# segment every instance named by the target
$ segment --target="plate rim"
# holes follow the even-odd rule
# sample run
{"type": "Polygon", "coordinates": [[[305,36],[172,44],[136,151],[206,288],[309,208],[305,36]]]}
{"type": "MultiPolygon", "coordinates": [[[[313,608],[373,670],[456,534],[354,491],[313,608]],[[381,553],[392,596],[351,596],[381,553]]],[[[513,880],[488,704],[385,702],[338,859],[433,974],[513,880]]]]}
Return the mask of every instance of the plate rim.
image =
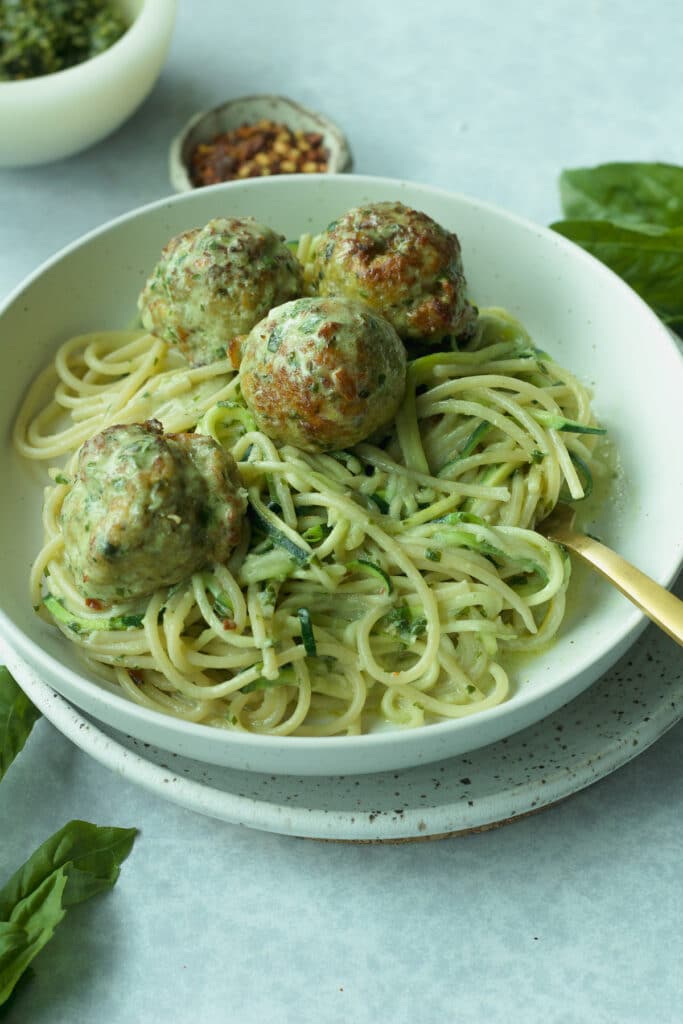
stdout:
{"type": "MultiPolygon", "coordinates": [[[[122,778],[159,797],[185,809],[229,824],[290,837],[326,841],[362,843],[397,843],[450,837],[491,830],[553,807],[604,778],[635,759],[683,719],[683,686],[678,704],[668,693],[646,712],[642,721],[607,742],[599,756],[588,757],[577,764],[568,762],[543,776],[542,785],[532,779],[471,802],[465,795],[440,807],[426,806],[391,815],[384,812],[368,813],[367,808],[345,811],[296,806],[267,799],[262,800],[221,789],[176,772],[168,765],[158,764],[109,735],[51,687],[11,648],[5,649],[6,664],[23,690],[54,728],[87,755],[122,778]]],[[[558,728],[550,723],[560,715],[573,715],[582,700],[590,700],[591,687],[562,708],[528,729],[558,728]]],[[[668,643],[652,626],[644,641],[644,647],[668,643]]],[[[351,778],[361,786],[372,785],[372,773],[351,778]]],[[[376,773],[400,778],[420,769],[405,769],[401,772],[376,773]]],[[[608,671],[593,686],[610,685],[608,671]]],[[[175,755],[155,747],[159,754],[171,762],[175,755]]],[[[490,745],[490,749],[508,745],[508,739],[490,745]]],[[[461,760],[460,755],[441,763],[445,764],[461,760]]],[[[214,771],[232,771],[215,766],[207,766],[214,771]]],[[[302,777],[303,785],[311,781],[311,777],[302,777]]],[[[208,767],[201,762],[192,762],[200,768],[208,767]]],[[[476,753],[485,758],[487,748],[476,753]]]]}

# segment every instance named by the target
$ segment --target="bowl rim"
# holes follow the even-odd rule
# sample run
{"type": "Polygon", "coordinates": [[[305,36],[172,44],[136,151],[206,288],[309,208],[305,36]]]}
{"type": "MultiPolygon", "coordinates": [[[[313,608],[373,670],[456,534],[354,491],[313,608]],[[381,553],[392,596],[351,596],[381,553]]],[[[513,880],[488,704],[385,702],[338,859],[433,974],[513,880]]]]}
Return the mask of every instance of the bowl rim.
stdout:
{"type": "MultiPolygon", "coordinates": [[[[50,674],[54,672],[69,682],[74,690],[90,695],[96,692],[98,704],[106,707],[108,713],[121,713],[150,725],[162,725],[165,734],[190,741],[209,737],[248,758],[250,754],[266,751],[271,759],[279,753],[323,751],[332,756],[336,752],[380,750],[396,742],[398,735],[405,750],[419,748],[424,735],[458,734],[470,721],[484,717],[490,723],[513,722],[488,743],[512,734],[530,722],[513,725],[530,703],[539,702],[539,692],[516,693],[514,706],[508,700],[476,715],[436,722],[410,730],[390,730],[351,736],[310,737],[302,736],[274,736],[220,730],[214,727],[181,719],[135,704],[124,696],[95,683],[61,663],[13,622],[0,604],[0,630],[18,654],[50,674]]],[[[548,228],[490,202],[439,187],[386,176],[330,174],[315,175],[293,174],[228,182],[163,197],[108,220],[63,247],[46,260],[13,289],[0,303],[0,318],[36,280],[66,257],[97,238],[142,216],[193,201],[190,197],[239,189],[285,189],[289,183],[324,179],[326,187],[351,182],[390,189],[408,188],[412,193],[461,203],[507,221],[529,233],[550,240],[573,260],[583,262],[592,273],[601,276],[647,319],[669,349],[678,355],[683,372],[683,356],[667,328],[637,294],[610,269],[574,243],[548,228]]],[[[549,698],[598,664],[600,676],[627,650],[650,621],[632,604],[623,608],[616,633],[611,630],[607,649],[604,641],[598,653],[576,652],[572,664],[553,685],[552,689],[540,688],[541,697],[549,698]]],[[[658,580],[668,587],[683,569],[683,535],[677,553],[672,553],[666,578],[658,580]]],[[[550,704],[546,714],[577,695],[571,692],[559,702],[550,704]]],[[[300,774],[283,767],[284,774],[300,774]]],[[[326,770],[316,774],[335,774],[326,770]]]]}

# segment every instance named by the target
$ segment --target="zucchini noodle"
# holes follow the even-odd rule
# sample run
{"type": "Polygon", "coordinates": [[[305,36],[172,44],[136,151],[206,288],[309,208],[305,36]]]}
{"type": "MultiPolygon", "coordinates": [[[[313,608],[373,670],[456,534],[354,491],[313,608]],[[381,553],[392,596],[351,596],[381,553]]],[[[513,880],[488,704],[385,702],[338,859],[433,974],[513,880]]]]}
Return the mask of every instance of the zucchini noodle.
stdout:
{"type": "MultiPolygon", "coordinates": [[[[192,369],[163,342],[142,331],[100,332],[69,339],[34,383],[15,422],[14,443],[23,458],[48,462],[51,481],[43,505],[44,542],[30,573],[33,607],[77,646],[91,670],[143,707],[216,727],[277,735],[359,734],[383,726],[412,727],[480,712],[505,700],[511,687],[505,667],[506,652],[536,651],[551,642],[562,622],[570,568],[564,552],[533,529],[561,498],[581,499],[602,465],[595,453],[601,431],[593,421],[588,390],[535,346],[521,325],[502,309],[480,310],[477,333],[461,350],[429,353],[410,360],[406,396],[395,421],[383,432],[347,451],[316,455],[274,443],[259,430],[241,397],[239,376],[227,360],[192,369]],[[209,566],[173,587],[105,608],[78,594],[65,559],[59,512],[72,484],[78,446],[110,425],[140,422],[158,418],[167,432],[194,430],[210,435],[235,456],[248,497],[248,531],[227,564],[209,566]]],[[[299,253],[311,251],[311,237],[303,236],[299,253]]]]}

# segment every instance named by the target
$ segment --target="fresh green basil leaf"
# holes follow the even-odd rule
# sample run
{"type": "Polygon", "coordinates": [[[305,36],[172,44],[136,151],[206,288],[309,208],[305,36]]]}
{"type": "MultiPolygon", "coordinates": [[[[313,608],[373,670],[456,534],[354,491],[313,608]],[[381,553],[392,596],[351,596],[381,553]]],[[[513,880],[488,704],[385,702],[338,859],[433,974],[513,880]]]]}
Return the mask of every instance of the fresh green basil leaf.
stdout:
{"type": "Polygon", "coordinates": [[[550,225],[556,231],[579,245],[613,270],[642,297],[671,329],[683,335],[683,227],[659,232],[655,234],[603,221],[567,220],[550,225]]]}
{"type": "Polygon", "coordinates": [[[3,778],[12,762],[23,747],[40,713],[22,691],[5,666],[0,666],[0,780],[3,778]]]}
{"type": "Polygon", "coordinates": [[[637,226],[649,231],[654,227],[669,228],[683,227],[683,167],[664,163],[614,162],[587,168],[569,169],[562,172],[559,183],[563,214],[569,220],[609,220],[625,226],[637,226]]]}
{"type": "Polygon", "coordinates": [[[9,997],[6,1002],[0,1005],[0,1022],[8,1019],[17,1000],[21,998],[21,994],[24,989],[30,986],[32,979],[36,976],[33,968],[29,965],[25,970],[15,985],[9,997]]]}
{"type": "Polygon", "coordinates": [[[75,820],[70,822],[41,845],[0,891],[0,1006],[7,1000],[19,979],[34,958],[49,940],[70,907],[114,885],[120,873],[120,866],[130,852],[137,833],[135,829],[100,827],[87,822],[75,820]]]}
{"type": "Polygon", "coordinates": [[[63,893],[67,883],[66,868],[60,868],[49,877],[29,899],[23,902],[19,909],[18,920],[0,921],[0,1007],[8,999],[17,983],[34,958],[52,937],[55,929],[66,913],[62,905],[63,893]]]}
{"type": "Polygon", "coordinates": [[[87,899],[96,893],[113,885],[118,877],[121,864],[131,851],[137,830],[98,826],[85,821],[73,820],[43,843],[0,891],[0,920],[6,920],[20,902],[37,889],[54,871],[68,866],[69,884],[65,894],[65,905],[69,906],[87,899]]]}

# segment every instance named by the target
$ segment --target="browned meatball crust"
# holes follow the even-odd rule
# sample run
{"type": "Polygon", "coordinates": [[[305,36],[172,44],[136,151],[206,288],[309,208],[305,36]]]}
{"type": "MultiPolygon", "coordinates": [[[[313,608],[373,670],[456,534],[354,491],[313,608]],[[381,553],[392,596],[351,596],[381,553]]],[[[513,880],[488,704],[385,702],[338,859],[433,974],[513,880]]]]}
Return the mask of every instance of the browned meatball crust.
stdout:
{"type": "Polygon", "coordinates": [[[314,297],[300,299],[278,307],[253,329],[244,342],[240,375],[242,393],[261,430],[274,440],[295,445],[309,451],[339,450],[356,444],[393,418],[404,394],[406,375],[406,356],[404,346],[391,325],[364,305],[343,299],[314,297]]]}
{"type": "Polygon", "coordinates": [[[466,297],[466,285],[458,237],[424,213],[392,200],[353,208],[330,225],[316,240],[313,262],[313,282],[318,294],[325,296],[340,296],[365,302],[389,321],[403,339],[434,345],[471,331],[476,314],[466,297]]]}

